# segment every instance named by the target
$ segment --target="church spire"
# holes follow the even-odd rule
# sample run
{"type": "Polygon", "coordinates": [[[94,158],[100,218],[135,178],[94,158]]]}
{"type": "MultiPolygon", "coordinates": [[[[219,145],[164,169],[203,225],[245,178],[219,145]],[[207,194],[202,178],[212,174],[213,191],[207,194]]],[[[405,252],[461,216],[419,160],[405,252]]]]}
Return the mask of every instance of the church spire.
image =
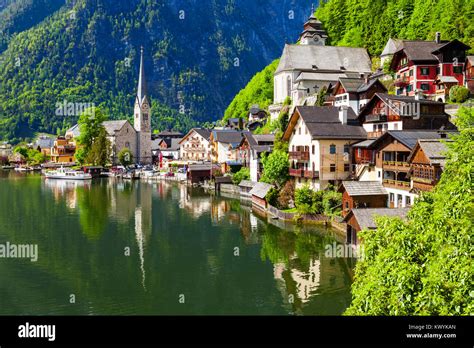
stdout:
{"type": "Polygon", "coordinates": [[[139,77],[137,92],[137,96],[140,104],[144,101],[143,100],[147,95],[147,87],[145,75],[144,58],[144,49],[142,45],[141,48],[140,68],[139,77]]]}

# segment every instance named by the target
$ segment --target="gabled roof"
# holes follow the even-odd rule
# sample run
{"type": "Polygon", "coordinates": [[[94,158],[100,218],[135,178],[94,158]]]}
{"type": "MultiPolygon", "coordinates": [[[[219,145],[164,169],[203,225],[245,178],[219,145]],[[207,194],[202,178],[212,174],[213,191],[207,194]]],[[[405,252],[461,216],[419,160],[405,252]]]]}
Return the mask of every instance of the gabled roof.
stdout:
{"type": "Polygon", "coordinates": [[[380,181],[343,181],[341,185],[341,189],[344,188],[347,193],[351,196],[364,196],[383,195],[387,195],[387,192],[380,181]]]}
{"type": "Polygon", "coordinates": [[[263,142],[274,142],[275,140],[275,135],[273,134],[254,134],[253,137],[256,141],[259,144],[263,142]]]}
{"type": "Polygon", "coordinates": [[[275,73],[277,74],[283,71],[292,71],[296,70],[303,71],[322,72],[326,71],[339,72],[349,71],[356,72],[371,72],[371,62],[366,50],[362,48],[344,47],[329,46],[309,45],[286,44],[283,51],[280,61],[275,73]],[[314,65],[318,68],[313,69],[314,65]],[[341,67],[345,67],[344,71],[341,67]]]}
{"type": "Polygon", "coordinates": [[[252,188],[249,193],[252,195],[254,195],[259,198],[264,199],[267,194],[273,186],[267,183],[259,182],[252,188]]]}
{"type": "Polygon", "coordinates": [[[79,124],[76,124],[70,128],[66,131],[66,133],[70,133],[72,134],[74,138],[76,138],[80,136],[80,129],[79,124]]]}
{"type": "Polygon", "coordinates": [[[381,54],[381,57],[389,55],[393,55],[400,47],[402,43],[402,40],[390,38],[384,48],[384,49],[381,54]]]}
{"type": "Polygon", "coordinates": [[[392,217],[397,217],[405,220],[410,209],[408,208],[399,208],[395,209],[391,208],[355,208],[350,211],[348,215],[343,220],[347,222],[353,216],[354,216],[361,230],[372,229],[376,229],[375,218],[379,216],[392,217]]]}
{"type": "Polygon", "coordinates": [[[194,132],[203,137],[204,139],[209,140],[211,132],[210,130],[202,128],[192,128],[185,136],[180,139],[180,143],[184,141],[194,132]]]}
{"type": "Polygon", "coordinates": [[[415,147],[416,144],[419,139],[442,139],[442,132],[435,130],[389,130],[384,134],[374,141],[371,147],[375,147],[389,137],[393,138],[411,150],[415,147]]]}
{"type": "Polygon", "coordinates": [[[167,131],[163,131],[157,134],[157,136],[161,138],[170,137],[181,137],[184,135],[181,132],[169,130],[165,130],[167,131]]]}
{"type": "Polygon", "coordinates": [[[115,132],[120,131],[126,123],[130,123],[129,122],[128,120],[115,120],[113,121],[104,121],[102,124],[104,127],[108,135],[113,136],[115,135],[115,132]]]}
{"type": "Polygon", "coordinates": [[[447,139],[419,139],[415,147],[408,158],[408,161],[411,162],[417,150],[421,149],[425,155],[432,165],[439,164],[443,169],[446,161],[446,153],[447,149],[446,142],[450,142],[453,140],[447,139]]]}
{"type": "Polygon", "coordinates": [[[213,130],[212,133],[213,138],[215,141],[227,144],[240,144],[240,143],[242,139],[245,135],[245,133],[251,133],[247,131],[233,130],[213,130]]]}
{"type": "Polygon", "coordinates": [[[180,148],[180,143],[182,139],[180,138],[172,138],[169,143],[167,148],[161,150],[164,151],[178,151],[180,148]]]}
{"type": "Polygon", "coordinates": [[[332,106],[325,106],[321,107],[317,106],[297,106],[293,114],[290,119],[289,124],[283,136],[285,140],[289,140],[293,129],[297,122],[299,116],[301,116],[313,139],[348,139],[361,140],[367,138],[367,134],[363,127],[359,125],[355,112],[350,108],[347,109],[347,124],[342,124],[339,118],[339,108],[332,106]]]}
{"type": "Polygon", "coordinates": [[[257,183],[258,182],[254,182],[249,180],[242,180],[239,184],[238,186],[241,187],[248,187],[253,188],[257,183]]]}

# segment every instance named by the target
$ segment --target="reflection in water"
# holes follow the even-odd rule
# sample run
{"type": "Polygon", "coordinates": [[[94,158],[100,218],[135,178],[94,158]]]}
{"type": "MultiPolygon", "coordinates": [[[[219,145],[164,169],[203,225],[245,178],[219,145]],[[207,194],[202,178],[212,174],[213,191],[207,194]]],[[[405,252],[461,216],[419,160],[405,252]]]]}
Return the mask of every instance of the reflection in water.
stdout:
{"type": "MultiPolygon", "coordinates": [[[[5,179],[0,186],[0,203],[6,207],[9,201],[15,209],[8,212],[0,211],[0,239],[9,240],[9,232],[30,242],[38,238],[41,258],[37,265],[29,265],[24,274],[19,268],[15,283],[22,284],[35,278],[30,293],[27,286],[8,291],[8,296],[0,296],[0,313],[69,314],[216,314],[341,314],[350,302],[350,278],[344,261],[324,257],[324,246],[335,242],[322,227],[275,226],[282,222],[269,220],[238,200],[209,195],[198,189],[166,182],[153,183],[100,180],[91,183],[58,181],[32,180],[23,176],[24,183],[19,185],[16,180],[5,179]],[[63,294],[73,291],[87,300],[87,307],[73,309],[60,305],[63,294]],[[46,308],[37,305],[38,284],[50,293],[60,293],[46,308]],[[182,307],[176,300],[176,294],[186,293],[187,305],[182,307]],[[23,213],[29,217],[27,228],[17,223],[22,220],[23,213]],[[131,257],[123,257],[124,246],[131,246],[131,257]],[[26,298],[33,309],[18,304],[26,298]],[[235,258],[233,251],[237,245],[240,249],[240,256],[235,258]],[[14,297],[18,291],[23,299],[16,301],[14,297]]],[[[2,268],[0,262],[0,279],[4,276],[11,278],[11,268],[2,268]]],[[[5,293],[5,285],[0,284],[0,293],[5,293]]]]}

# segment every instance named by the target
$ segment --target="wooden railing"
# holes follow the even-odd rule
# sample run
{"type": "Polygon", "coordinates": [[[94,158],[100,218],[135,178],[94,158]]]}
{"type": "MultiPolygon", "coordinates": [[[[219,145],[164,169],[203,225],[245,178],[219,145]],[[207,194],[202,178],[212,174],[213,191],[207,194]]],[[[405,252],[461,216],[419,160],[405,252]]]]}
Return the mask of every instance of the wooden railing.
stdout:
{"type": "Polygon", "coordinates": [[[309,151],[291,151],[293,152],[289,152],[289,158],[295,160],[308,161],[309,159],[309,151]]]}
{"type": "Polygon", "coordinates": [[[383,182],[384,185],[387,186],[395,188],[408,189],[410,189],[410,182],[406,181],[400,181],[388,179],[384,179],[383,182]]]}
{"type": "Polygon", "coordinates": [[[302,169],[294,169],[290,168],[289,171],[289,175],[295,177],[302,177],[303,171],[302,169]]]}
{"type": "Polygon", "coordinates": [[[319,178],[319,171],[313,171],[305,170],[303,175],[304,175],[305,178],[319,178]]]}
{"type": "Polygon", "coordinates": [[[407,171],[410,169],[410,165],[406,162],[396,161],[383,161],[383,168],[387,170],[403,171],[407,171]]]}

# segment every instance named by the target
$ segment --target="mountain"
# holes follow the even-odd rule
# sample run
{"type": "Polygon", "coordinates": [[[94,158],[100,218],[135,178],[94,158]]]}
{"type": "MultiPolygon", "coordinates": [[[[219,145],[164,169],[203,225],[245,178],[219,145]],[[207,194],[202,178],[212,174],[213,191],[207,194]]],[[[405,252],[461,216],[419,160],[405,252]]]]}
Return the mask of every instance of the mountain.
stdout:
{"type": "Polygon", "coordinates": [[[55,113],[58,103],[72,102],[99,105],[105,109],[113,119],[131,118],[138,73],[139,46],[144,46],[146,71],[153,108],[153,126],[159,129],[174,127],[184,131],[198,122],[211,121],[221,117],[232,98],[248,81],[252,76],[280,55],[285,41],[295,41],[309,13],[312,0],[167,0],[120,0],[0,0],[0,14],[7,38],[4,42],[5,47],[0,56],[0,138],[15,141],[30,137],[36,132],[62,132],[77,121],[76,115],[65,117],[55,113]]]}

